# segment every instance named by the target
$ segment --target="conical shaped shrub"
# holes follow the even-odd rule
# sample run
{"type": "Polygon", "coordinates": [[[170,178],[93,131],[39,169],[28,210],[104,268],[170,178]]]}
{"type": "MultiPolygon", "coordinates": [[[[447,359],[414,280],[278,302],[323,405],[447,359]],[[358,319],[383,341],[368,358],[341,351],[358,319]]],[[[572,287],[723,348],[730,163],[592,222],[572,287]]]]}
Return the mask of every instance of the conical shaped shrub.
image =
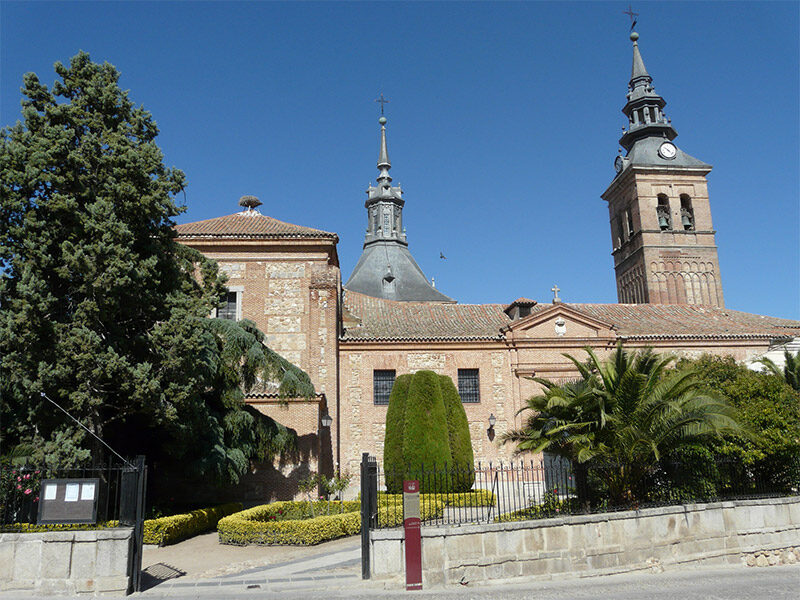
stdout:
{"type": "Polygon", "coordinates": [[[403,456],[403,443],[405,423],[405,410],[409,386],[413,376],[409,374],[402,374],[395,379],[390,395],[386,418],[383,464],[387,489],[388,493],[401,493],[403,489],[403,479],[405,472],[405,462],[403,456]]]}
{"type": "Polygon", "coordinates": [[[446,473],[451,467],[452,458],[450,448],[446,412],[439,382],[439,376],[431,371],[422,370],[414,374],[409,387],[405,410],[405,426],[403,434],[403,454],[408,478],[420,479],[420,492],[441,492],[448,491],[450,486],[446,473]]]}
{"type": "Polygon", "coordinates": [[[452,486],[454,492],[464,492],[470,490],[474,482],[474,458],[469,429],[467,416],[457,389],[452,380],[449,376],[439,375],[439,381],[446,412],[448,435],[451,453],[453,469],[452,486]]]}

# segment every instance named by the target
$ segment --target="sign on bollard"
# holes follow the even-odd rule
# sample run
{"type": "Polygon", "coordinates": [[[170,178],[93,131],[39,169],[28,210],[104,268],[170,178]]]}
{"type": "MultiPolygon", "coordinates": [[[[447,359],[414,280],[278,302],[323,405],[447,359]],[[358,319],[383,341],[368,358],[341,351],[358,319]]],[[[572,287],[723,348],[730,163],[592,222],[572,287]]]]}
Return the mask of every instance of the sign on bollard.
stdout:
{"type": "Polygon", "coordinates": [[[405,549],[406,571],[406,590],[422,590],[421,549],[421,532],[419,480],[405,480],[403,484],[404,492],[403,500],[404,516],[405,549]]]}

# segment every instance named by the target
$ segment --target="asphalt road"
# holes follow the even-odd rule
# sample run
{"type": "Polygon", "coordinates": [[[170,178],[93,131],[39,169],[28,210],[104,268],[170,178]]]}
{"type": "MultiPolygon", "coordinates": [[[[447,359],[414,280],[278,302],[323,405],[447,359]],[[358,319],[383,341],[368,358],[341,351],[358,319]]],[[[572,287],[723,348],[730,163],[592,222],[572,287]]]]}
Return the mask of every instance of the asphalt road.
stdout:
{"type": "MultiPolygon", "coordinates": [[[[183,600],[238,600],[245,598],[264,600],[314,600],[333,598],[345,598],[355,600],[372,600],[376,598],[425,598],[470,600],[475,599],[506,600],[763,600],[800,600],[800,564],[788,566],[776,566],[765,568],[750,568],[739,566],[710,569],[688,567],[680,571],[676,570],[662,573],[639,573],[554,581],[530,580],[522,582],[460,586],[410,592],[402,590],[386,590],[373,582],[363,582],[352,577],[333,579],[325,583],[319,581],[271,588],[239,586],[223,586],[214,588],[172,589],[163,594],[157,587],[129,598],[183,600]]],[[[28,594],[0,593],[0,598],[22,598],[29,600],[54,597],[28,594]]]]}
{"type": "Polygon", "coordinates": [[[179,595],[158,595],[157,588],[149,591],[141,598],[188,599],[228,598],[235,599],[246,597],[268,600],[275,598],[298,600],[328,598],[345,598],[356,600],[402,597],[470,600],[475,599],[508,600],[762,600],[800,600],[800,564],[788,566],[775,566],[764,568],[751,568],[740,566],[709,569],[692,567],[660,573],[650,572],[554,581],[529,580],[521,583],[488,584],[441,588],[418,592],[392,591],[381,589],[373,583],[353,582],[349,585],[328,585],[317,589],[288,588],[277,592],[243,587],[237,590],[218,589],[179,595]]]}

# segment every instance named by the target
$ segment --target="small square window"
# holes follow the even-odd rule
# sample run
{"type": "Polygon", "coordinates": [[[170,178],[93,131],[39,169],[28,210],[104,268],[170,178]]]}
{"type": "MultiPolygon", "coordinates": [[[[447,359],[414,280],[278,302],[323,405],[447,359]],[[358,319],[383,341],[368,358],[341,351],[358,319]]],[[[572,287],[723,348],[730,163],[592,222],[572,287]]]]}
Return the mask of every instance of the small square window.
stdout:
{"type": "Polygon", "coordinates": [[[389,399],[396,375],[396,370],[374,370],[373,374],[374,390],[373,388],[374,405],[389,405],[389,399]]]}
{"type": "Polygon", "coordinates": [[[458,369],[458,388],[459,394],[463,403],[480,403],[479,380],[479,369],[458,369]]]}

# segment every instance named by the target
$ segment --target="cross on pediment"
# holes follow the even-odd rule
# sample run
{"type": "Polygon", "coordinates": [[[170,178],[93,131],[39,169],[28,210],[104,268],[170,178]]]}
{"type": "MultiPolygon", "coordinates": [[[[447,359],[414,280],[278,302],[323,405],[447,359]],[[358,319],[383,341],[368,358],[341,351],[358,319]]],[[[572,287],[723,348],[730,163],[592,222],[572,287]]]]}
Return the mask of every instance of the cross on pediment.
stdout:
{"type": "Polygon", "coordinates": [[[553,303],[557,303],[562,301],[561,300],[558,295],[558,292],[561,291],[556,284],[551,290],[554,294],[553,303]]]}

